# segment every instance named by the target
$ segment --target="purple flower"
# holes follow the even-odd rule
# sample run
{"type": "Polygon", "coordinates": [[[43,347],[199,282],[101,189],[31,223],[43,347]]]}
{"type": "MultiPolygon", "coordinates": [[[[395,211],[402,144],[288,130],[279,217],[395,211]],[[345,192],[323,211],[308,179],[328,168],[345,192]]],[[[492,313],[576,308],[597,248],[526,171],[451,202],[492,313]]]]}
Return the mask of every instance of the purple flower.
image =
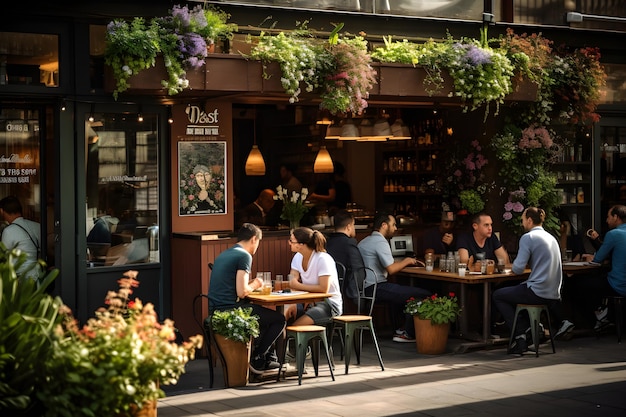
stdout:
{"type": "Polygon", "coordinates": [[[523,212],[524,210],[524,206],[523,204],[519,202],[515,202],[513,205],[513,211],[519,213],[523,212]]]}
{"type": "Polygon", "coordinates": [[[513,219],[511,218],[513,217],[511,212],[508,211],[503,214],[503,219],[506,221],[513,219]]]}
{"type": "Polygon", "coordinates": [[[509,212],[513,210],[513,204],[510,200],[509,202],[505,203],[504,208],[507,212],[509,212]]]}
{"type": "Polygon", "coordinates": [[[474,66],[482,65],[491,63],[491,54],[486,50],[478,47],[472,44],[467,44],[462,46],[466,51],[464,59],[466,62],[474,66]]]}

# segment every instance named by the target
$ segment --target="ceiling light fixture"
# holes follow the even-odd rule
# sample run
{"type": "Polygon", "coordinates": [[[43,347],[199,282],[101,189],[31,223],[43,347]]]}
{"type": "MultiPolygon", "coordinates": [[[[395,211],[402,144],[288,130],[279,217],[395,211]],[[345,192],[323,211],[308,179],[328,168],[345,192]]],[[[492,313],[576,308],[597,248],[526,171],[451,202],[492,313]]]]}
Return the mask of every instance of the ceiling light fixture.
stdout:
{"type": "Polygon", "coordinates": [[[313,168],[314,173],[334,173],[334,166],[330,154],[326,148],[326,146],[321,146],[316,157],[314,164],[314,170],[313,168]]]}
{"type": "Polygon", "coordinates": [[[262,155],[256,143],[256,110],[253,116],[253,145],[250,151],[245,164],[245,169],[246,175],[251,176],[264,176],[266,172],[266,166],[262,155]]]}

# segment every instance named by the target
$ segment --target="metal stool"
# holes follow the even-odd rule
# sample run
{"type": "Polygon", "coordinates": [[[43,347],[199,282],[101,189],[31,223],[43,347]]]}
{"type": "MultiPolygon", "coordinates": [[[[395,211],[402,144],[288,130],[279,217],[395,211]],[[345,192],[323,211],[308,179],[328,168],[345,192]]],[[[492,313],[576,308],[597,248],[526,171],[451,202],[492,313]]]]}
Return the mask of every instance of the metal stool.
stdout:
{"type": "Polygon", "coordinates": [[[334,318],[335,325],[341,326],[344,339],[343,346],[345,346],[345,373],[347,375],[351,357],[352,346],[354,346],[357,360],[357,364],[360,364],[360,356],[362,344],[362,332],[366,330],[370,330],[381,368],[384,372],[384,367],[379,347],[377,341],[371,316],[361,315],[342,315],[334,318]]]}
{"type": "Polygon", "coordinates": [[[517,304],[514,321],[512,326],[507,353],[510,353],[515,336],[515,331],[519,314],[523,311],[526,311],[529,317],[531,333],[536,355],[537,358],[539,354],[539,326],[542,312],[546,313],[551,344],[553,352],[556,354],[552,330],[550,322],[550,316],[548,307],[545,305],[517,304]]]}
{"type": "MultiPolygon", "coordinates": [[[[335,380],[330,356],[328,343],[326,334],[327,328],[322,326],[312,325],[304,325],[300,326],[288,326],[286,329],[285,347],[284,358],[287,348],[289,339],[295,339],[296,357],[296,362],[298,370],[298,384],[301,385],[305,359],[308,345],[314,339],[317,343],[313,344],[312,349],[312,359],[316,378],[318,375],[319,349],[319,342],[322,342],[329,367],[332,380],[335,380]]],[[[280,372],[277,379],[280,380],[280,372]]]]}

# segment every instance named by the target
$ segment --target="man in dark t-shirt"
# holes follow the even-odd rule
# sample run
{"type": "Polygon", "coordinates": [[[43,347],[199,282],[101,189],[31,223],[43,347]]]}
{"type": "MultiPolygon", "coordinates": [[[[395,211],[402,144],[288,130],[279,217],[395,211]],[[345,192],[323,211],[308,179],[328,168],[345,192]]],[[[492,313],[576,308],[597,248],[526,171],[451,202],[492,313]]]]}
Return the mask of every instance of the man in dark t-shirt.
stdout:
{"type": "Polygon", "coordinates": [[[253,373],[261,374],[268,369],[277,369],[280,365],[276,360],[272,346],[283,331],[286,323],[284,316],[278,312],[246,301],[245,297],[255,289],[262,287],[263,281],[259,278],[250,279],[252,257],[256,252],[262,237],[262,232],[260,228],[250,223],[244,223],[239,230],[236,244],[218,255],[213,264],[208,295],[210,312],[228,310],[239,306],[253,309],[253,313],[259,317],[260,335],[254,341],[254,346],[250,361],[250,368],[253,373]]]}
{"type": "Polygon", "coordinates": [[[475,262],[477,253],[485,253],[485,259],[502,259],[509,265],[509,257],[507,252],[497,237],[493,233],[493,222],[491,216],[483,212],[475,215],[472,220],[472,232],[463,234],[458,237],[457,246],[461,263],[467,263],[469,268],[475,262]]]}

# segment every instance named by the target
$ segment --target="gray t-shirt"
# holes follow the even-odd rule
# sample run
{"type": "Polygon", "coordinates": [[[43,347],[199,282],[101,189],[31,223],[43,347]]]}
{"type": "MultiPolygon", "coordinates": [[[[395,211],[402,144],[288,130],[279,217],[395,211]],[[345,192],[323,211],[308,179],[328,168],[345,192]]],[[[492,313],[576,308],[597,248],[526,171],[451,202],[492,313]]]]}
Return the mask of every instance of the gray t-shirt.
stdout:
{"type": "MultiPolygon", "coordinates": [[[[389,265],[393,264],[394,260],[388,240],[378,231],[374,231],[371,235],[365,238],[359,242],[358,247],[363,259],[364,265],[372,269],[376,274],[376,281],[379,283],[388,281],[387,280],[388,273],[386,269],[389,265]]],[[[369,274],[365,281],[365,288],[374,284],[369,274]]]]}

